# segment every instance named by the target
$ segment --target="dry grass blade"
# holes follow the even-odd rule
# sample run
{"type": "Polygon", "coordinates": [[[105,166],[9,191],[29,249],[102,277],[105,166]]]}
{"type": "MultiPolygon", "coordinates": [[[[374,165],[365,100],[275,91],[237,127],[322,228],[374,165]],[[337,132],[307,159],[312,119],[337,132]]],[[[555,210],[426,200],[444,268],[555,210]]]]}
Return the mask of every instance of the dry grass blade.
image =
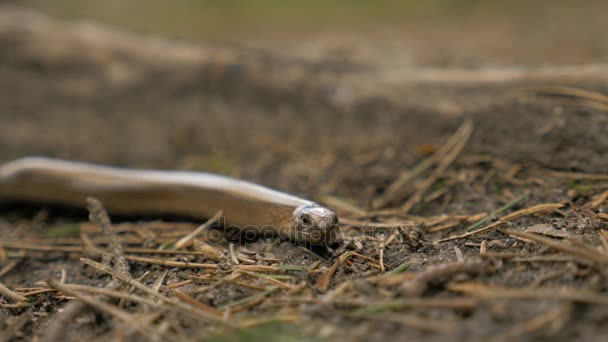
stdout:
{"type": "Polygon", "coordinates": [[[238,265],[233,268],[236,270],[242,271],[257,272],[281,273],[285,272],[285,270],[274,266],[256,265],[238,265]]]}
{"type": "Polygon", "coordinates": [[[505,211],[512,207],[516,204],[522,201],[529,196],[529,192],[524,194],[516,198],[502,207],[496,210],[482,219],[474,223],[465,230],[469,232],[479,227],[492,219],[496,216],[501,214],[505,211]]]}
{"type": "Polygon", "coordinates": [[[197,308],[210,313],[219,317],[223,316],[222,315],[222,312],[195,299],[190,296],[184,292],[178,290],[174,290],[173,292],[178,298],[187,303],[197,308]]]}
{"type": "MultiPolygon", "coordinates": [[[[315,286],[319,291],[323,292],[327,291],[330,282],[338,267],[347,260],[350,256],[356,256],[366,260],[378,263],[373,259],[357,253],[352,251],[342,254],[330,268],[317,279],[315,286]]],[[[379,268],[379,264],[376,266],[379,268]]]]}
{"type": "Polygon", "coordinates": [[[338,258],[332,265],[329,269],[318,278],[316,283],[315,286],[319,291],[323,292],[327,291],[330,282],[333,275],[336,271],[339,265],[344,261],[339,260],[338,258]]]}
{"type": "Polygon", "coordinates": [[[460,154],[464,148],[473,131],[473,122],[468,118],[460,127],[457,133],[458,138],[456,139],[453,147],[444,155],[438,160],[436,169],[431,174],[421,185],[411,197],[400,208],[403,213],[407,213],[420,201],[427,190],[445,171],[460,154]]]}
{"type": "Polygon", "coordinates": [[[590,209],[594,209],[601,205],[607,198],[608,200],[608,189],[597,196],[590,202],[586,203],[583,207],[590,209]]]}
{"type": "Polygon", "coordinates": [[[132,256],[124,256],[127,260],[141,263],[161,265],[173,267],[184,268],[197,268],[212,269],[216,269],[220,267],[216,264],[196,263],[174,261],[161,259],[151,258],[132,256]]]}
{"type": "Polygon", "coordinates": [[[554,333],[561,330],[571,313],[573,309],[572,303],[562,303],[546,311],[542,314],[515,325],[506,331],[503,336],[505,340],[514,340],[521,336],[530,334],[547,327],[549,331],[554,333]]]}
{"type": "Polygon", "coordinates": [[[14,292],[1,283],[0,284],[0,295],[2,295],[6,297],[11,299],[16,302],[27,302],[27,298],[14,292]]]}
{"type": "Polygon", "coordinates": [[[98,288],[94,287],[75,284],[62,284],[66,287],[73,290],[81,292],[85,292],[95,294],[127,300],[137,303],[148,305],[151,307],[159,307],[160,304],[146,298],[141,297],[126,293],[117,291],[107,288],[98,288]]]}
{"type": "Polygon", "coordinates": [[[369,320],[373,320],[381,322],[391,322],[403,325],[409,328],[411,328],[432,333],[438,333],[447,334],[456,332],[459,326],[459,322],[455,320],[451,321],[448,321],[444,319],[430,319],[427,317],[423,317],[417,314],[402,315],[404,314],[397,315],[392,313],[387,313],[383,314],[375,314],[371,315],[357,314],[351,315],[355,317],[364,317],[369,320]]]}
{"type": "Polygon", "coordinates": [[[349,226],[362,228],[364,232],[367,231],[372,231],[376,229],[388,228],[407,227],[413,227],[417,225],[412,221],[405,221],[383,222],[376,222],[368,220],[361,220],[346,218],[341,218],[339,223],[349,226]]]}
{"type": "MultiPolygon", "coordinates": [[[[39,243],[37,244],[29,242],[15,241],[0,241],[0,248],[20,249],[24,250],[54,252],[77,253],[82,253],[84,249],[80,246],[69,246],[54,244],[49,244],[45,245],[39,243]]],[[[123,248],[124,252],[134,254],[149,254],[172,255],[194,255],[207,256],[210,254],[206,251],[195,251],[173,250],[158,250],[149,248],[128,247],[123,248]]],[[[106,250],[95,248],[95,250],[103,254],[109,254],[110,252],[106,250]]],[[[0,271],[0,276],[4,274],[0,271]]]]}
{"type": "Polygon", "coordinates": [[[180,249],[186,245],[190,242],[196,237],[203,232],[210,226],[217,221],[218,221],[223,214],[223,210],[219,210],[213,217],[197,228],[189,234],[183,237],[176,241],[174,245],[169,250],[176,250],[180,249]]]}
{"type": "Polygon", "coordinates": [[[456,236],[454,236],[438,240],[437,243],[443,243],[455,240],[467,238],[498,229],[498,228],[507,223],[516,219],[526,216],[543,212],[549,211],[553,211],[560,208],[565,205],[562,203],[549,203],[545,204],[541,204],[519,210],[501,217],[495,222],[487,226],[474,231],[469,232],[456,236]]]}
{"type": "Polygon", "coordinates": [[[361,307],[354,312],[358,314],[367,314],[398,310],[408,308],[426,308],[449,309],[471,309],[477,307],[478,301],[472,298],[420,298],[412,297],[414,298],[399,299],[391,301],[379,302],[368,302],[344,301],[334,300],[332,303],[344,305],[358,306],[361,307]]]}
{"type": "MultiPolygon", "coordinates": [[[[103,302],[96,298],[81,294],[65,285],[60,284],[52,280],[48,280],[47,282],[49,286],[56,289],[69,296],[74,297],[97,310],[120,320],[127,324],[143,335],[151,339],[160,337],[156,331],[149,326],[145,326],[138,324],[139,321],[132,315],[109,304],[103,302]]],[[[168,336],[162,336],[165,339],[170,337],[168,336]]]]}
{"type": "Polygon", "coordinates": [[[437,222],[432,222],[431,224],[425,225],[427,226],[426,230],[430,233],[449,229],[460,225],[463,223],[468,222],[473,223],[478,221],[482,219],[488,215],[485,213],[478,213],[480,214],[468,215],[460,215],[446,216],[445,219],[437,222]]]}
{"type": "MultiPolygon", "coordinates": [[[[1,278],[12,270],[19,262],[18,260],[11,260],[13,261],[9,261],[5,266],[0,269],[0,278],[1,278]]],[[[2,248],[1,242],[0,244],[0,248],[2,248]]]]}
{"type": "Polygon", "coordinates": [[[576,288],[506,288],[497,286],[493,286],[477,283],[470,282],[468,283],[454,283],[447,286],[450,291],[464,293],[474,297],[486,299],[513,299],[522,300],[526,299],[541,300],[567,300],[577,302],[604,305],[608,305],[608,296],[582,289],[576,288]]]}
{"type": "Polygon", "coordinates": [[[280,288],[278,286],[274,286],[264,291],[251,296],[240,299],[230,303],[224,305],[219,308],[223,310],[230,309],[233,311],[237,310],[237,307],[241,307],[244,305],[248,305],[252,303],[256,303],[262,300],[280,288]]]}
{"type": "Polygon", "coordinates": [[[416,165],[413,170],[404,173],[387,188],[383,195],[373,201],[372,206],[375,210],[384,207],[390,203],[403,198],[405,189],[412,180],[432,166],[435,163],[444,159],[449,156],[454,149],[458,146],[463,139],[466,141],[470,132],[467,133],[468,130],[472,130],[472,122],[467,120],[459,128],[437,152],[416,165]]]}
{"type": "Polygon", "coordinates": [[[129,285],[134,287],[150,295],[155,298],[157,298],[168,304],[177,306],[177,307],[182,309],[196,318],[200,318],[225,325],[231,326],[231,324],[220,319],[216,316],[190,306],[173,300],[159,293],[130,277],[122,274],[120,274],[111,268],[89,259],[81,258],[81,262],[98,270],[104,273],[110,274],[129,285]]]}
{"type": "Polygon", "coordinates": [[[532,91],[538,95],[559,96],[570,97],[578,99],[583,99],[588,101],[595,102],[603,104],[608,105],[608,96],[600,93],[587,90],[579,88],[572,87],[558,86],[546,86],[544,87],[540,87],[528,88],[532,91]]]}
{"type": "Polygon", "coordinates": [[[603,248],[604,254],[608,254],[608,231],[604,230],[600,230],[599,233],[599,237],[603,248]]]}
{"type": "Polygon", "coordinates": [[[335,196],[324,196],[321,200],[322,203],[326,204],[330,207],[336,209],[359,216],[367,215],[366,211],[343,199],[335,196]]]}
{"type": "Polygon", "coordinates": [[[608,263],[608,256],[592,248],[581,243],[575,246],[570,244],[563,243],[555,240],[530,233],[522,232],[510,229],[504,229],[499,231],[509,236],[523,240],[529,240],[551,248],[583,259],[589,261],[599,263],[608,263]]]}
{"type": "Polygon", "coordinates": [[[542,174],[546,176],[551,176],[557,178],[561,178],[573,180],[608,180],[608,175],[604,174],[589,174],[583,173],[567,172],[547,170],[542,170],[542,174]]]}
{"type": "Polygon", "coordinates": [[[490,270],[490,266],[488,263],[480,262],[454,262],[435,265],[429,267],[415,276],[415,278],[408,282],[403,283],[400,289],[403,294],[415,296],[419,296],[427,289],[430,284],[442,281],[446,281],[455,275],[462,274],[477,274],[484,273],[490,270]]]}
{"type": "Polygon", "coordinates": [[[243,271],[242,273],[253,277],[260,278],[264,279],[285,290],[293,290],[297,287],[295,286],[279,280],[271,276],[264,274],[260,274],[253,272],[247,272],[243,271]]]}

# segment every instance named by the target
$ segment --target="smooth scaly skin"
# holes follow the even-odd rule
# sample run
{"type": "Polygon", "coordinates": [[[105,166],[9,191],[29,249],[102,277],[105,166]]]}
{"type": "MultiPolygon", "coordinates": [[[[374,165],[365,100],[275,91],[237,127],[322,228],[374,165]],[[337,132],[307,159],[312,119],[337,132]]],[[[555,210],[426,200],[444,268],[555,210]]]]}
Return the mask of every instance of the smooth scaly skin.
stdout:
{"type": "Polygon", "coordinates": [[[313,202],[255,184],[214,174],[194,172],[137,170],[116,168],[91,164],[36,157],[28,157],[11,162],[0,167],[0,200],[16,200],[49,203],[83,207],[87,196],[99,198],[110,213],[134,215],[138,214],[181,215],[205,219],[211,217],[220,209],[224,211],[223,223],[227,226],[236,226],[246,231],[252,231],[256,234],[277,233],[299,243],[327,244],[334,241],[338,230],[338,220],[333,212],[313,202]]]}

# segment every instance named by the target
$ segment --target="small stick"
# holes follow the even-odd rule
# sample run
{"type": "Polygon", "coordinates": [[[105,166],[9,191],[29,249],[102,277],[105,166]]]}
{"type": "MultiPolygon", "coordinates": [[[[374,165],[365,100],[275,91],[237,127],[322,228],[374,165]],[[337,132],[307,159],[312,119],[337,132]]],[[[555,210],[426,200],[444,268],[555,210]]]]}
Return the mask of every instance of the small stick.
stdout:
{"type": "Polygon", "coordinates": [[[574,97],[572,98],[584,99],[589,101],[596,102],[608,105],[608,96],[600,93],[574,87],[556,86],[541,86],[537,87],[531,87],[526,90],[532,91],[538,95],[559,96],[574,97]]]}
{"type": "Polygon", "coordinates": [[[241,306],[249,303],[258,301],[263,299],[267,296],[279,289],[279,287],[277,286],[273,286],[266,290],[257,294],[237,300],[233,302],[224,305],[219,308],[222,310],[233,309],[233,311],[235,307],[241,306]]]}
{"type": "Polygon", "coordinates": [[[455,275],[464,273],[473,275],[477,274],[484,273],[490,270],[490,265],[485,262],[462,262],[454,262],[430,266],[427,269],[420,273],[412,280],[403,284],[400,289],[405,294],[415,296],[419,296],[427,289],[430,284],[440,282],[444,282],[455,275]]]}
{"type": "Polygon", "coordinates": [[[473,122],[469,119],[462,124],[457,133],[458,139],[454,145],[446,155],[439,159],[437,167],[412,196],[400,208],[402,213],[407,213],[419,202],[426,191],[445,171],[458,156],[462,151],[473,131],[473,122]]]}
{"type": "Polygon", "coordinates": [[[125,259],[131,261],[142,263],[162,265],[166,266],[184,268],[198,268],[213,269],[217,269],[220,267],[216,264],[198,263],[183,262],[166,260],[161,259],[151,258],[132,256],[125,256],[125,259]]]}
{"type": "Polygon", "coordinates": [[[567,172],[547,170],[542,170],[544,175],[552,176],[556,178],[562,178],[574,180],[608,180],[608,174],[587,174],[583,173],[567,172]]]}
{"type": "Polygon", "coordinates": [[[74,284],[62,284],[70,289],[77,291],[108,296],[109,297],[113,297],[151,306],[152,307],[160,307],[160,304],[153,301],[149,299],[134,295],[122,292],[117,291],[107,288],[98,288],[89,286],[74,284]]]}
{"type": "Polygon", "coordinates": [[[201,225],[192,232],[176,241],[170,250],[177,250],[188,244],[191,240],[195,238],[203,232],[210,226],[218,220],[223,215],[223,211],[221,208],[213,217],[201,225]]]}
{"type": "MultiPolygon", "coordinates": [[[[37,251],[59,252],[72,253],[82,253],[82,248],[81,246],[49,245],[41,245],[18,241],[0,241],[0,248],[19,249],[37,251]]],[[[171,250],[160,250],[148,248],[131,247],[127,247],[122,250],[127,253],[136,254],[150,254],[173,255],[193,255],[208,256],[209,253],[204,251],[171,250]]],[[[109,253],[108,251],[96,248],[96,250],[105,253],[109,253]]]]}
{"type": "Polygon", "coordinates": [[[467,294],[471,296],[483,299],[523,299],[546,300],[566,300],[576,302],[603,305],[608,305],[608,296],[578,288],[506,288],[498,286],[492,286],[479,283],[452,283],[447,286],[448,290],[467,294]]]}
{"type": "Polygon", "coordinates": [[[501,214],[505,211],[512,207],[516,204],[522,201],[529,196],[530,192],[527,192],[501,207],[485,217],[469,226],[466,230],[468,232],[472,231],[477,228],[481,226],[495,217],[501,214]]]}
{"type": "Polygon", "coordinates": [[[295,286],[279,280],[270,276],[264,274],[260,274],[252,272],[247,272],[243,271],[242,273],[246,274],[253,277],[260,278],[267,280],[273,283],[278,286],[282,289],[287,290],[293,290],[297,287],[295,286]]]}
{"type": "Polygon", "coordinates": [[[435,298],[431,297],[427,298],[419,298],[413,297],[411,298],[399,299],[382,303],[376,303],[365,300],[361,301],[349,300],[335,300],[330,303],[344,305],[359,306],[361,307],[354,312],[359,314],[368,313],[376,313],[397,310],[407,308],[417,308],[460,309],[469,309],[477,307],[478,301],[472,298],[435,298]]]}
{"type": "Polygon", "coordinates": [[[593,200],[583,205],[584,208],[593,209],[597,208],[599,206],[607,199],[608,199],[608,190],[606,190],[599,195],[593,200]]]}
{"type": "Polygon", "coordinates": [[[235,254],[234,247],[234,243],[229,243],[229,252],[231,259],[231,260],[234,265],[238,265],[239,263],[238,259],[235,254]]]}
{"type": "Polygon", "coordinates": [[[330,281],[334,274],[337,270],[338,266],[345,262],[349,257],[354,256],[361,258],[365,260],[373,262],[371,265],[380,268],[379,264],[378,266],[374,265],[374,263],[378,263],[377,261],[371,258],[355,252],[356,251],[351,251],[341,254],[337,261],[324,273],[317,279],[315,286],[319,291],[324,292],[327,290],[330,281]]]}
{"type": "Polygon", "coordinates": [[[607,254],[608,256],[608,231],[604,230],[600,230],[599,233],[600,241],[601,241],[604,252],[604,254],[607,254]]]}
{"type": "Polygon", "coordinates": [[[86,201],[86,205],[89,212],[89,220],[100,227],[108,239],[109,243],[109,247],[115,262],[115,266],[118,272],[128,275],[129,273],[129,264],[125,257],[123,248],[112,228],[109,216],[102,204],[98,199],[91,197],[87,197],[86,201]]]}
{"type": "Polygon", "coordinates": [[[515,340],[520,336],[529,334],[547,327],[554,332],[556,332],[555,324],[558,323],[560,329],[566,321],[567,317],[571,314],[573,307],[572,303],[562,303],[546,311],[542,314],[522,322],[513,326],[504,333],[504,340],[515,340]]]}
{"type": "Polygon", "coordinates": [[[13,260],[9,262],[1,269],[0,270],[0,278],[1,278],[6,274],[8,273],[17,265],[19,261],[17,260],[13,260]]]}
{"type": "MultiPolygon", "coordinates": [[[[137,324],[137,321],[133,315],[121,310],[116,307],[89,296],[81,294],[67,286],[57,283],[51,279],[46,282],[50,285],[49,286],[56,289],[69,296],[77,298],[77,299],[101,312],[105,313],[122,321],[132,327],[143,335],[153,339],[160,337],[148,326],[144,326],[137,324]]],[[[169,338],[166,336],[162,338],[169,338]]]]}
{"type": "Polygon", "coordinates": [[[331,207],[336,209],[360,216],[366,215],[367,213],[366,211],[356,206],[341,198],[334,196],[324,196],[321,201],[331,207]]]}
{"type": "Polygon", "coordinates": [[[456,236],[446,238],[438,240],[437,243],[444,243],[450,241],[466,238],[488,232],[496,229],[510,221],[529,215],[535,214],[541,212],[548,211],[552,211],[560,208],[564,206],[564,203],[549,203],[547,204],[542,204],[522,209],[506,215],[500,218],[495,222],[487,226],[474,231],[469,232],[456,236]]]}
{"type": "Polygon", "coordinates": [[[0,284],[0,294],[11,299],[16,302],[27,302],[27,298],[14,292],[1,283],[0,284]]]}
{"type": "Polygon", "coordinates": [[[556,241],[552,239],[540,236],[536,234],[521,232],[510,229],[498,230],[503,234],[523,240],[530,240],[539,244],[547,246],[553,249],[573,255],[593,262],[602,263],[608,263],[608,255],[605,254],[585,245],[583,246],[575,246],[556,241]]]}
{"type": "Polygon", "coordinates": [[[217,316],[220,317],[222,316],[222,312],[195,299],[190,296],[186,293],[178,290],[174,290],[173,292],[178,298],[187,303],[204,311],[210,312],[209,313],[217,316]]]}
{"type": "Polygon", "coordinates": [[[110,274],[129,285],[130,285],[148,294],[161,300],[166,303],[173,305],[185,310],[186,312],[191,314],[194,318],[204,318],[207,320],[229,326],[231,326],[231,323],[223,321],[216,316],[212,315],[207,312],[199,310],[180,302],[171,299],[159,293],[139,282],[127,275],[121,274],[107,266],[89,259],[81,258],[81,262],[98,270],[104,273],[110,274]]]}
{"type": "Polygon", "coordinates": [[[415,177],[429,168],[435,163],[443,159],[457,146],[463,135],[465,135],[468,128],[468,122],[466,122],[460,126],[456,132],[448,139],[444,145],[431,156],[425,159],[414,167],[414,169],[408,172],[405,172],[387,188],[383,195],[376,199],[373,203],[373,208],[378,209],[384,207],[391,202],[396,200],[403,195],[403,192],[408,183],[415,177]]]}
{"type": "Polygon", "coordinates": [[[417,314],[401,315],[397,315],[389,313],[381,314],[365,315],[360,313],[351,315],[354,317],[376,320],[382,323],[389,322],[401,324],[409,328],[412,328],[433,333],[440,333],[445,334],[457,332],[460,323],[455,320],[437,319],[430,319],[427,317],[421,317],[417,314]]]}

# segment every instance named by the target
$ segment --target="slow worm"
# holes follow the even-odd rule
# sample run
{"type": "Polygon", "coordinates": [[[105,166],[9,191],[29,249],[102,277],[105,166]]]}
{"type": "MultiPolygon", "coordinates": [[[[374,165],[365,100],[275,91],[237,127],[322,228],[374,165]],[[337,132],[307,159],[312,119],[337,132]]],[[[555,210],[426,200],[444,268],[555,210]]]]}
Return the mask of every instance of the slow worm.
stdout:
{"type": "Polygon", "coordinates": [[[311,201],[245,181],[208,173],[195,172],[124,169],[85,163],[38,157],[29,157],[10,162],[0,167],[0,200],[7,201],[14,200],[47,203],[83,207],[87,196],[92,196],[100,199],[110,213],[131,215],[144,214],[183,216],[205,219],[222,209],[224,214],[222,223],[227,227],[237,227],[242,231],[260,235],[277,234],[299,243],[326,244],[335,242],[338,230],[338,218],[332,211],[311,201]]]}

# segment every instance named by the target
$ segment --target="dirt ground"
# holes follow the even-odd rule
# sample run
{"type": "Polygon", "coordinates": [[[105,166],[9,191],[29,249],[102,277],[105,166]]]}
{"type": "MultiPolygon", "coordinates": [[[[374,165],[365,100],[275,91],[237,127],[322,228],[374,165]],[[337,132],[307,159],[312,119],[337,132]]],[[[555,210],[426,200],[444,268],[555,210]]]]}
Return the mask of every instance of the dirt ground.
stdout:
{"type": "Polygon", "coordinates": [[[426,42],[417,32],[379,40],[351,35],[346,39],[306,35],[306,42],[287,50],[281,37],[257,45],[251,41],[228,45],[165,38],[126,31],[99,23],[73,22],[6,5],[0,9],[0,163],[32,154],[132,167],[210,171],[248,180],[322,202],[339,214],[344,232],[355,226],[365,231],[333,251],[312,250],[277,239],[234,246],[210,247],[199,241],[176,254],[158,251],[203,223],[182,218],[113,217],[114,231],[129,258],[129,286],[79,258],[107,263],[108,238],[84,212],[51,206],[3,203],[0,212],[0,283],[26,300],[0,293],[0,340],[168,339],[199,340],[456,340],[604,340],[608,318],[608,95],[608,45],[598,13],[608,13],[608,5],[596,2],[587,9],[550,9],[567,19],[555,23],[550,14],[529,25],[518,26],[517,36],[526,36],[515,49],[491,48],[469,37],[477,31],[481,42],[510,37],[502,21],[472,24],[451,35],[467,34],[462,47],[437,33],[426,42]],[[564,31],[562,48],[540,49],[537,44],[564,31]],[[91,307],[77,306],[74,298],[92,301],[91,307]],[[116,292],[92,293],[91,286],[116,292]],[[573,27],[577,18],[589,24],[573,27]]]}

